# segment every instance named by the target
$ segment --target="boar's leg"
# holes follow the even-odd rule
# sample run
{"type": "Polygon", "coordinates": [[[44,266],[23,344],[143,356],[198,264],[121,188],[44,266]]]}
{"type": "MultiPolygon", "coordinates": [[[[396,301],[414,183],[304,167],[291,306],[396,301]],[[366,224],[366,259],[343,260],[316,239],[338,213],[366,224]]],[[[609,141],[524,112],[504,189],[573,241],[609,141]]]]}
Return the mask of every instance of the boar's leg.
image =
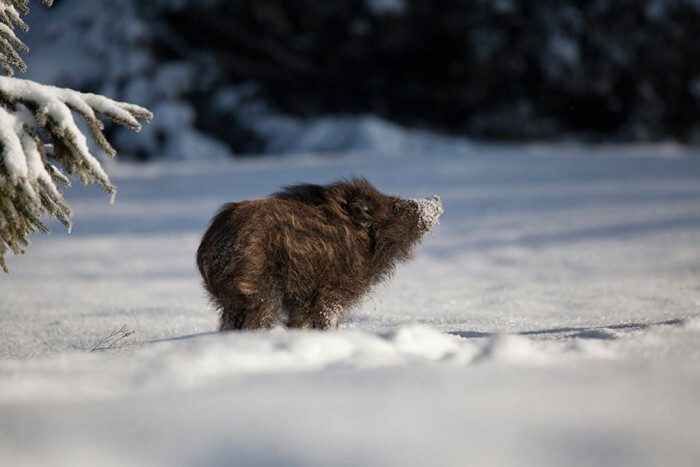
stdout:
{"type": "Polygon", "coordinates": [[[229,305],[222,308],[221,322],[220,327],[220,331],[235,330],[271,329],[280,323],[282,312],[281,300],[273,297],[266,297],[252,296],[239,299],[229,305]]]}
{"type": "Polygon", "coordinates": [[[244,323],[245,317],[245,312],[237,307],[232,307],[230,306],[222,308],[221,313],[219,330],[222,331],[238,330],[242,329],[244,323]]]}
{"type": "Polygon", "coordinates": [[[333,330],[337,329],[343,315],[343,307],[335,301],[331,301],[320,299],[310,303],[305,303],[298,301],[289,304],[288,308],[290,311],[289,319],[287,325],[290,328],[333,330]]]}
{"type": "Polygon", "coordinates": [[[313,327],[319,329],[330,329],[337,330],[338,327],[343,316],[343,307],[338,304],[326,304],[320,308],[315,324],[313,327]]]}

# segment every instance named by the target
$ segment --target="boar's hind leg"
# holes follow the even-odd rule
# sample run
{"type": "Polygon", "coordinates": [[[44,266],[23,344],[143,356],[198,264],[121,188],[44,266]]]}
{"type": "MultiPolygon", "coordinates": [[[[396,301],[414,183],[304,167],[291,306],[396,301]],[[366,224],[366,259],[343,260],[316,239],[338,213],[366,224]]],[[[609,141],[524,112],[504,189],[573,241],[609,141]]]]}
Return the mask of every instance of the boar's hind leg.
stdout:
{"type": "Polygon", "coordinates": [[[220,331],[235,330],[239,330],[270,329],[280,323],[282,307],[281,306],[281,300],[275,298],[247,297],[235,301],[227,306],[222,307],[220,331]]]}
{"type": "Polygon", "coordinates": [[[244,323],[245,317],[245,312],[237,307],[228,306],[230,307],[223,307],[221,311],[220,324],[219,330],[222,331],[238,330],[242,329],[244,323]]]}

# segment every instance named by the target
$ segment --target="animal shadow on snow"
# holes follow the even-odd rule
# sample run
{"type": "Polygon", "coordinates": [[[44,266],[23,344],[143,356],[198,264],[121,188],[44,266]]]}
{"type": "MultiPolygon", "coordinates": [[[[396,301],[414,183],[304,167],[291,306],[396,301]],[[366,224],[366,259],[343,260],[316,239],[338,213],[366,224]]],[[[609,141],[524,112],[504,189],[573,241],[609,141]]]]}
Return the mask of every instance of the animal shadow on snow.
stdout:
{"type": "MultiPolygon", "coordinates": [[[[686,319],[672,319],[668,320],[650,323],[631,323],[615,324],[604,326],[574,327],[562,327],[516,332],[515,335],[544,339],[572,338],[613,340],[622,337],[626,335],[644,331],[654,327],[665,326],[676,326],[684,324],[686,319]]],[[[447,334],[469,339],[489,337],[498,334],[496,333],[473,331],[451,331],[447,334]]]]}
{"type": "Polygon", "coordinates": [[[179,336],[167,337],[155,339],[148,341],[148,344],[153,344],[165,342],[185,341],[191,339],[207,336],[211,336],[216,335],[221,333],[217,331],[209,331],[207,332],[203,332],[179,336]]]}

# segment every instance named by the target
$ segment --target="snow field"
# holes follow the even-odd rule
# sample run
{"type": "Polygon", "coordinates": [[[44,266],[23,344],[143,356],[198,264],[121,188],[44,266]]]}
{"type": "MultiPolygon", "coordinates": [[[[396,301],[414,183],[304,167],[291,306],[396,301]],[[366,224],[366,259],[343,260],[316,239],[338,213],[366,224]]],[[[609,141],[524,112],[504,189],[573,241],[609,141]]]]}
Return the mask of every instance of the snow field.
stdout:
{"type": "Polygon", "coordinates": [[[25,256],[7,258],[11,274],[0,278],[0,463],[4,465],[272,465],[695,466],[700,458],[697,421],[700,417],[700,158],[693,150],[671,145],[588,147],[576,145],[497,146],[439,140],[433,146],[424,140],[425,150],[399,154],[380,151],[223,162],[139,165],[109,164],[105,168],[119,190],[114,206],[99,189],[74,187],[66,193],[75,213],[72,235],[52,224],[52,236],[35,236],[25,256]],[[353,174],[365,176],[383,191],[409,197],[441,196],[445,209],[438,226],[426,237],[415,258],[346,319],[337,333],[286,331],[217,334],[216,317],[205,300],[193,259],[198,241],[219,204],[232,199],[261,197],[297,180],[322,183],[353,174]],[[110,349],[91,352],[105,337],[123,327],[134,334],[104,343],[110,349]]]}

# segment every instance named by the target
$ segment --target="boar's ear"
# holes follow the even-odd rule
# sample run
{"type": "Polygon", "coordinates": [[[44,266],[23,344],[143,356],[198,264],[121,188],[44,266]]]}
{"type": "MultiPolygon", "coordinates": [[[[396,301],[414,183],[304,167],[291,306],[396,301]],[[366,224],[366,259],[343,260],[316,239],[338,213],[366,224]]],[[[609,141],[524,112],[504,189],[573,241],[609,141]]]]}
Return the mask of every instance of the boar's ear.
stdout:
{"type": "Polygon", "coordinates": [[[372,214],[370,204],[367,200],[361,197],[357,197],[348,202],[348,211],[355,222],[362,226],[364,228],[368,228],[371,222],[372,214]]]}

